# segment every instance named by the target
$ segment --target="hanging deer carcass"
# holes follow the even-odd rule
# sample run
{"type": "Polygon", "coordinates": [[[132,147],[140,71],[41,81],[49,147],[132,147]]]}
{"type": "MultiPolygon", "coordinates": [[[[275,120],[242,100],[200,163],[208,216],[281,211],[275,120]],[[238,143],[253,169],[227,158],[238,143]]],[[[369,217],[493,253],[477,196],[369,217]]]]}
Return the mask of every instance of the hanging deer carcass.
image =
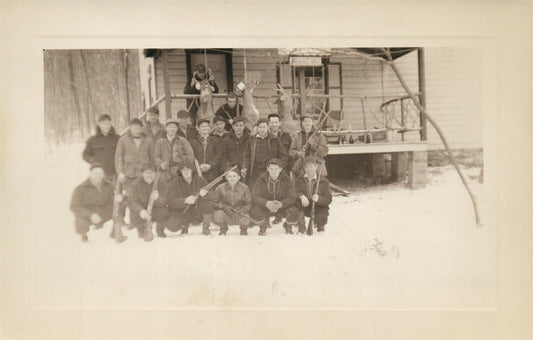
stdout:
{"type": "Polygon", "coordinates": [[[213,90],[210,85],[208,80],[201,81],[200,87],[199,108],[197,112],[197,121],[201,119],[208,119],[212,123],[214,117],[213,100],[213,95],[212,97],[213,90]]]}
{"type": "Polygon", "coordinates": [[[296,132],[299,130],[298,122],[293,119],[292,112],[292,100],[289,93],[288,95],[278,83],[278,88],[277,90],[280,96],[277,100],[278,108],[278,112],[280,116],[280,129],[284,132],[292,136],[296,132]]]}
{"type": "Polygon", "coordinates": [[[256,82],[253,87],[251,82],[240,82],[237,87],[242,92],[243,100],[243,107],[241,115],[245,122],[245,126],[249,131],[253,131],[255,124],[259,118],[259,112],[255,106],[252,93],[255,86],[258,83],[256,82]]]}

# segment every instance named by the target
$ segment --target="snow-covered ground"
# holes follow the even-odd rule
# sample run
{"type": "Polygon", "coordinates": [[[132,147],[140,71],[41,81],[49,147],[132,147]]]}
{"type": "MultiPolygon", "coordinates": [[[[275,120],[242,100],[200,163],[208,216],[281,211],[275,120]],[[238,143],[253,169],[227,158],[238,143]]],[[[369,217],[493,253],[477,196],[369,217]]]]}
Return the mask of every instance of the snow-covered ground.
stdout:
{"type": "MultiPolygon", "coordinates": [[[[129,240],[119,245],[109,238],[110,226],[89,232],[90,243],[83,245],[74,230],[73,218],[68,206],[73,188],[87,177],[88,167],[81,159],[82,143],[59,148],[43,158],[47,164],[43,170],[43,189],[47,196],[39,205],[45,220],[41,232],[33,234],[32,272],[33,300],[38,306],[50,308],[129,308],[186,309],[202,308],[351,309],[484,309],[494,306],[497,286],[497,237],[495,228],[488,225],[476,229],[470,200],[457,175],[451,167],[431,168],[429,182],[425,189],[410,190],[400,183],[368,188],[354,192],[348,197],[335,196],[325,234],[311,236],[285,235],[280,223],[269,230],[266,237],[257,237],[257,227],[246,237],[238,236],[238,227],[231,227],[226,237],[200,235],[200,226],[192,227],[188,237],[174,235],[148,243],[138,238],[134,230],[124,230],[129,240]]],[[[483,206],[481,194],[483,186],[476,181],[470,181],[483,206]]],[[[465,169],[472,176],[479,175],[479,168],[465,169]]]]}

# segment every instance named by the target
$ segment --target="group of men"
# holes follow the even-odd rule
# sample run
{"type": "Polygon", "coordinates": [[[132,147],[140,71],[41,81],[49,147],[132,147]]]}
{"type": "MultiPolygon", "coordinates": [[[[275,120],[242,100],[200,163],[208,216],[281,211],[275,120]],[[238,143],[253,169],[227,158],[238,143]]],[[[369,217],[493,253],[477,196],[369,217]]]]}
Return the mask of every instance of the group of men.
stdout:
{"type": "Polygon", "coordinates": [[[324,162],[328,149],[324,136],[314,131],[312,116],[301,117],[301,130],[292,136],[280,131],[280,117],[276,114],[257,120],[254,134],[246,130],[238,106],[236,97],[232,92],[228,97],[228,102],[218,109],[212,124],[207,119],[199,119],[194,127],[191,123],[190,113],[184,110],[177,111],[177,119],[168,119],[163,126],[160,122],[158,108],[149,108],[144,122],[139,119],[131,120],[128,131],[121,137],[115,132],[109,115],[99,116],[95,135],[89,138],[82,156],[90,165],[90,177],[75,189],[71,202],[71,209],[75,216],[75,227],[84,242],[88,241],[87,233],[91,227],[100,228],[113,217],[114,205],[119,207],[115,213],[115,223],[136,229],[142,239],[155,228],[157,236],[166,237],[165,230],[187,234],[191,224],[202,224],[202,234],[209,235],[211,224],[219,225],[220,235],[226,235],[229,225],[240,225],[240,235],[246,235],[249,228],[259,225],[259,235],[265,235],[272,216],[275,224],[285,219],[283,226],[287,234],[292,234],[295,226],[299,233],[312,234],[313,229],[305,226],[305,216],[312,217],[318,233],[324,231],[332,198],[324,162]],[[129,210],[129,226],[125,222],[127,206],[129,210]],[[123,190],[115,192],[119,184],[123,190]]]}

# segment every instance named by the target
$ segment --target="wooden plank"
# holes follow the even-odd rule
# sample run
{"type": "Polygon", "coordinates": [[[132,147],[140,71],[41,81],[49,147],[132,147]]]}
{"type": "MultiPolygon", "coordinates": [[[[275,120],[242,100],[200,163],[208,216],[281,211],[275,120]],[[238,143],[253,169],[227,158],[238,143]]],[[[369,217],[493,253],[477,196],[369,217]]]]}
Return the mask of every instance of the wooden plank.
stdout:
{"type": "Polygon", "coordinates": [[[336,145],[329,144],[328,146],[329,150],[328,155],[348,154],[357,154],[380,153],[405,152],[416,151],[427,151],[427,142],[410,142],[408,143],[364,143],[358,144],[336,145]]]}
{"type": "Polygon", "coordinates": [[[163,82],[163,87],[165,98],[165,103],[166,119],[170,119],[171,117],[171,107],[170,86],[170,82],[169,78],[168,69],[167,52],[166,50],[162,50],[163,82]]]}

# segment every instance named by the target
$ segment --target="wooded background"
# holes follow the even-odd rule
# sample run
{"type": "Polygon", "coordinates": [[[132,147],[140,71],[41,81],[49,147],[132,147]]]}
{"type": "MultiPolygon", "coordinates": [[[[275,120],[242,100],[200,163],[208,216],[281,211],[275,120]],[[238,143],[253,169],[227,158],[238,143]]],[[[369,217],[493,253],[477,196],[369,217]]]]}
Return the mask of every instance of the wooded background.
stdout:
{"type": "Polygon", "coordinates": [[[136,117],[141,113],[144,108],[142,104],[139,71],[139,56],[137,50],[115,49],[111,50],[43,50],[44,66],[44,89],[45,137],[48,143],[56,144],[76,142],[84,140],[95,132],[96,122],[97,117],[102,114],[109,114],[112,118],[113,125],[118,132],[127,126],[129,119],[136,117]]]}

